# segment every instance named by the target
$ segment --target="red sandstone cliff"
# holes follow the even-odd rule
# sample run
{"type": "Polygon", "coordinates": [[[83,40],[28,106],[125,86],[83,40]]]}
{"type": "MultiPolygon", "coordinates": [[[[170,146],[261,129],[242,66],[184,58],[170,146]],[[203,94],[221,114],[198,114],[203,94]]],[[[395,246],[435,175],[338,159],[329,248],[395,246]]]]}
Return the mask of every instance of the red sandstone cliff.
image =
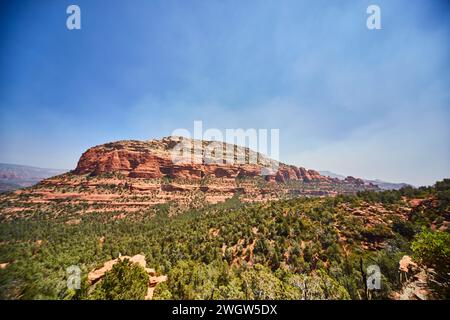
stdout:
{"type": "MultiPolygon", "coordinates": [[[[170,203],[168,215],[178,214],[189,208],[195,208],[225,201],[238,194],[241,202],[258,202],[305,196],[310,197],[334,196],[340,194],[353,194],[358,191],[375,190],[376,186],[365,184],[362,180],[350,177],[343,181],[322,176],[316,171],[277,162],[246,148],[219,143],[219,148],[210,148],[216,143],[172,137],[159,140],[144,141],[119,141],[90,148],[82,155],[75,170],[71,172],[43,180],[37,186],[17,191],[9,197],[18,203],[15,207],[4,212],[8,220],[27,215],[31,207],[39,210],[53,204],[75,206],[80,205],[77,212],[87,213],[98,212],[122,212],[114,218],[121,219],[131,212],[152,214],[152,207],[159,204],[170,203]],[[185,152],[181,158],[177,152],[173,152],[181,141],[185,152]],[[260,177],[264,175],[265,181],[260,177]]],[[[66,223],[79,223],[77,218],[66,223]]]]}
{"type": "Polygon", "coordinates": [[[74,172],[76,174],[86,174],[97,175],[105,173],[118,172],[131,178],[162,178],[162,177],[191,179],[195,180],[210,176],[217,178],[228,178],[249,177],[265,175],[266,180],[271,181],[285,182],[291,180],[299,180],[307,182],[317,180],[329,180],[329,178],[321,175],[316,170],[308,170],[276,162],[247,148],[219,143],[220,149],[213,149],[213,142],[193,140],[179,137],[168,137],[160,140],[142,141],[120,141],[97,146],[89,149],[82,155],[74,172]],[[173,158],[179,154],[172,150],[181,143],[185,149],[183,157],[173,158]],[[268,174],[263,174],[267,168],[276,168],[268,174]]]}

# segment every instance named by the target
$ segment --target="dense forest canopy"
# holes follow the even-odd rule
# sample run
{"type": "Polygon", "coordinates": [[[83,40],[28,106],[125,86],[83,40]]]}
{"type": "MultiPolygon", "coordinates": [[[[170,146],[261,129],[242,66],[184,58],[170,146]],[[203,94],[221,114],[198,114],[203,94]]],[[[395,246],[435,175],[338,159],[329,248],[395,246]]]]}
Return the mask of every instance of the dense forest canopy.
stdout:
{"type": "Polygon", "coordinates": [[[386,299],[401,291],[404,284],[400,276],[399,261],[407,254],[422,268],[428,270],[427,277],[432,298],[449,298],[450,235],[449,231],[450,211],[450,179],[445,179],[431,187],[415,188],[409,187],[396,191],[362,192],[355,195],[318,198],[299,198],[252,204],[240,202],[239,194],[223,203],[205,206],[175,215],[169,214],[170,203],[153,207],[151,212],[132,212],[123,216],[121,212],[108,212],[86,214],[79,217],[78,223],[69,223],[78,209],[74,206],[54,207],[55,212],[63,210],[63,214],[51,215],[46,212],[37,212],[27,219],[3,220],[0,225],[0,299],[88,299],[94,297],[102,299],[130,299],[143,298],[143,273],[127,263],[116,266],[95,290],[87,294],[86,274],[106,261],[122,255],[144,254],[149,266],[168,276],[168,280],[157,286],[153,298],[158,299],[386,299]],[[68,290],[66,268],[72,265],[79,266],[83,274],[81,290],[68,290]],[[368,265],[378,265],[381,273],[381,288],[369,292],[366,287],[367,269],[368,265]],[[129,273],[129,287],[133,288],[127,295],[120,280],[129,273]]]}

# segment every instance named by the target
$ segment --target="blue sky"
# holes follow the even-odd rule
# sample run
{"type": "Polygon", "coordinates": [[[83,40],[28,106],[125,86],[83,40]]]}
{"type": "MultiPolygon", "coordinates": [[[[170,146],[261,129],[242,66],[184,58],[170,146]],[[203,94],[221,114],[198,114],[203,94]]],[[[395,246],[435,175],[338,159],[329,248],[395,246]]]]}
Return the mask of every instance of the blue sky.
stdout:
{"type": "Polygon", "coordinates": [[[169,135],[177,128],[193,129],[193,120],[202,120],[205,128],[280,128],[280,160],[320,170],[328,170],[343,174],[423,185],[450,176],[450,40],[450,6],[444,1],[357,0],[347,1],[199,1],[71,1],[55,0],[51,1],[16,1],[0,5],[0,162],[59,168],[74,168],[81,153],[91,146],[121,139],[150,139],[169,135]],[[66,9],[69,4],[80,5],[82,30],[66,30],[66,9]],[[382,30],[366,29],[366,7],[371,4],[380,5],[382,30]]]}

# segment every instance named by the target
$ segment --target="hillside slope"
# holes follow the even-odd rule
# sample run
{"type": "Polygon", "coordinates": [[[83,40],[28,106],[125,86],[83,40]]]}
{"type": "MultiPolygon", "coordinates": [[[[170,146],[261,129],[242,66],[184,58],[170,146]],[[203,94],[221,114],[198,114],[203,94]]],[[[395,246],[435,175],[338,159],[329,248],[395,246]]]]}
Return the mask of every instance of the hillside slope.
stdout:
{"type": "Polygon", "coordinates": [[[364,183],[361,179],[349,177],[342,181],[322,176],[316,171],[279,163],[249,149],[233,145],[219,144],[223,147],[218,154],[213,142],[192,140],[178,137],[168,137],[160,140],[142,141],[119,141],[90,148],[81,157],[75,170],[71,172],[47,179],[32,188],[17,191],[8,195],[0,196],[0,200],[6,201],[10,204],[0,211],[4,218],[22,217],[40,212],[53,213],[52,207],[56,204],[64,212],[77,214],[120,211],[124,213],[145,210],[152,206],[167,203],[174,203],[173,210],[194,207],[208,203],[220,203],[240,193],[242,202],[259,202],[303,196],[334,196],[338,194],[351,194],[365,190],[378,190],[376,186],[364,183]],[[174,161],[172,151],[180,141],[188,150],[182,161],[174,161]],[[225,150],[231,150],[231,159],[225,150]]]}
{"type": "MultiPolygon", "coordinates": [[[[232,146],[236,156],[248,159],[256,155],[257,161],[252,163],[216,163],[220,157],[213,156],[214,163],[205,161],[209,142],[193,148],[188,155],[200,155],[201,161],[172,162],[170,148],[180,139],[172,137],[147,142],[121,141],[91,148],[84,153],[74,171],[44,180],[35,186],[0,195],[0,299],[90,299],[98,297],[115,297],[93,289],[87,277],[90,272],[123,256],[143,256],[148,270],[142,270],[140,280],[153,279],[151,284],[140,283],[143,289],[150,288],[154,299],[338,299],[417,298],[424,299],[449,297],[450,199],[450,179],[438,183],[433,187],[416,189],[409,187],[396,191],[384,191],[357,178],[349,177],[342,180],[325,177],[314,171],[283,164],[275,165],[273,161],[244,148],[232,146]],[[367,276],[367,268],[374,264],[381,268],[382,286],[374,291],[366,291],[364,280],[367,276]],[[71,266],[78,266],[83,274],[81,290],[68,289],[66,269],[71,266]],[[417,269],[402,271],[400,261],[413,261],[417,269]]],[[[120,279],[105,275],[113,283],[120,283],[120,279]]]]}
{"type": "MultiPolygon", "coordinates": [[[[65,286],[65,269],[71,265],[79,265],[84,275],[105,262],[123,255],[144,254],[147,260],[147,265],[159,274],[167,275],[167,281],[158,285],[154,293],[155,299],[236,299],[357,299],[396,298],[407,283],[400,276],[399,263],[405,255],[413,255],[413,259],[427,269],[430,253],[423,252],[424,248],[435,248],[431,255],[444,266],[448,267],[448,257],[445,252],[449,237],[450,213],[450,179],[432,188],[408,189],[398,191],[364,192],[354,196],[338,196],[334,198],[301,198],[260,203],[242,203],[237,195],[223,203],[204,206],[200,209],[191,209],[178,216],[170,215],[170,205],[160,205],[144,211],[124,215],[120,212],[72,215],[55,206],[52,214],[37,214],[25,219],[3,220],[0,227],[1,298],[14,299],[63,298],[89,298],[83,290],[75,294],[65,286]],[[380,289],[369,293],[364,289],[363,272],[368,266],[378,264],[382,273],[382,285],[380,289]],[[434,244],[429,242],[428,232],[439,237],[447,235],[447,240],[439,240],[434,244]]],[[[450,280],[442,276],[436,280],[442,285],[438,288],[422,288],[421,298],[445,298],[445,284],[450,280]]],[[[412,279],[415,273],[405,272],[412,279]]]]}

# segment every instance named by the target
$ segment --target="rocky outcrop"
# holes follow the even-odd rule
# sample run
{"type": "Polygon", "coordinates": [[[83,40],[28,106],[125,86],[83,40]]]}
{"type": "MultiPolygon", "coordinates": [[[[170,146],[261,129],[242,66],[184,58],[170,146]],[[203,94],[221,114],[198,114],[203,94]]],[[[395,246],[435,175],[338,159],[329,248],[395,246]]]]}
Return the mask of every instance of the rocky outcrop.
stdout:
{"type": "Polygon", "coordinates": [[[414,262],[412,260],[410,256],[405,255],[402,258],[399,262],[399,271],[407,274],[417,268],[417,264],[414,262]]]}
{"type": "Polygon", "coordinates": [[[120,141],[90,148],[82,155],[74,172],[76,174],[84,174],[97,175],[114,172],[122,174],[131,178],[144,178],[149,179],[166,177],[198,180],[208,176],[232,179],[243,177],[265,176],[268,181],[286,182],[290,180],[299,180],[307,182],[317,180],[325,181],[330,178],[320,175],[316,170],[308,170],[276,162],[247,148],[221,143],[221,152],[214,153],[210,150],[217,142],[195,140],[179,137],[168,137],[160,140],[142,141],[120,141]],[[184,150],[184,154],[176,150],[184,150]]]}
{"type": "Polygon", "coordinates": [[[349,183],[359,185],[363,185],[365,184],[364,180],[360,179],[361,178],[356,178],[352,176],[347,176],[344,181],[349,183]]]}
{"type": "Polygon", "coordinates": [[[157,276],[156,272],[154,269],[146,267],[146,263],[145,256],[139,254],[132,257],[126,256],[121,256],[118,258],[105,262],[103,266],[99,268],[92,270],[88,275],[88,280],[89,284],[94,285],[103,278],[108,271],[110,271],[117,262],[122,261],[126,259],[133,263],[135,263],[144,268],[148,275],[149,276],[147,292],[144,300],[152,300],[154,290],[157,284],[167,281],[167,276],[162,275],[157,276]]]}
{"type": "MultiPolygon", "coordinates": [[[[146,265],[145,256],[141,255],[136,255],[132,257],[126,256],[121,256],[118,258],[105,262],[103,266],[99,268],[92,270],[88,275],[88,281],[90,284],[94,284],[103,278],[106,273],[106,272],[110,271],[115,264],[120,261],[127,259],[132,263],[136,263],[147,270],[146,265]]],[[[153,269],[149,269],[150,271],[153,269]]]]}
{"type": "MultiPolygon", "coordinates": [[[[238,194],[241,202],[262,202],[276,200],[282,198],[335,196],[339,194],[353,194],[360,191],[378,189],[374,186],[362,183],[359,179],[348,177],[346,181],[323,176],[316,171],[277,162],[247,148],[220,143],[222,147],[212,152],[210,146],[217,142],[200,141],[177,137],[170,137],[159,140],[143,141],[121,141],[105,144],[88,149],[81,157],[74,171],[44,180],[32,188],[16,191],[8,197],[17,203],[17,207],[4,209],[0,214],[1,219],[12,219],[30,215],[34,208],[54,204],[75,206],[79,204],[79,214],[109,212],[121,212],[113,219],[122,219],[128,213],[144,213],[153,214],[153,207],[163,204],[171,203],[169,215],[177,214],[191,208],[197,208],[207,204],[214,204],[225,201],[238,194]],[[180,155],[177,148],[180,144],[186,152],[180,155]]],[[[82,220],[68,219],[67,224],[79,224],[82,220]]]]}
{"type": "Polygon", "coordinates": [[[400,281],[402,285],[400,292],[394,292],[391,294],[391,298],[397,300],[427,300],[431,298],[431,291],[428,286],[430,270],[427,270],[420,266],[412,260],[410,256],[405,255],[399,262],[399,271],[400,281]]]}

